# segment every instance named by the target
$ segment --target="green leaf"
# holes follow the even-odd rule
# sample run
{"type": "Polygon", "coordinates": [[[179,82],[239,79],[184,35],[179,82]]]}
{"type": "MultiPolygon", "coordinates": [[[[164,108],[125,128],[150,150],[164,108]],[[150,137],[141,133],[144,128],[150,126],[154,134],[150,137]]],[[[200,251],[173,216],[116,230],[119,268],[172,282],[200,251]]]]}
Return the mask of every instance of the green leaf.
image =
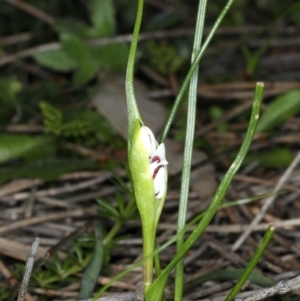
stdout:
{"type": "Polygon", "coordinates": [[[91,38],[94,36],[91,36],[90,32],[91,28],[85,24],[81,23],[77,20],[69,19],[63,18],[65,19],[57,20],[53,26],[55,30],[61,34],[66,33],[70,34],[84,38],[91,38]]]}
{"type": "Polygon", "coordinates": [[[41,65],[50,69],[55,70],[53,71],[67,72],[75,70],[78,66],[77,62],[70,57],[64,50],[59,49],[57,50],[53,50],[45,52],[38,53],[34,55],[34,59],[41,65]]]}
{"type": "Polygon", "coordinates": [[[73,78],[74,84],[79,85],[83,85],[85,84],[95,77],[98,71],[98,67],[95,63],[90,61],[86,61],[82,66],[81,64],[81,68],[76,71],[73,78]]]}
{"type": "Polygon", "coordinates": [[[63,50],[74,60],[80,64],[82,64],[84,60],[85,59],[89,57],[91,53],[89,47],[88,47],[83,39],[75,35],[65,33],[63,34],[62,34],[60,38],[63,50]]]}
{"type": "Polygon", "coordinates": [[[58,135],[61,133],[62,129],[63,116],[61,111],[50,104],[47,102],[43,101],[39,103],[39,105],[43,114],[44,120],[43,118],[44,127],[44,131],[48,133],[52,133],[53,134],[58,135]]]}
{"type": "Polygon", "coordinates": [[[113,71],[125,72],[127,63],[127,59],[129,52],[129,45],[125,44],[111,44],[113,45],[108,45],[102,46],[96,49],[94,49],[94,53],[95,57],[101,66],[102,66],[113,71]]]}
{"type": "Polygon", "coordinates": [[[95,230],[95,244],[92,258],[85,270],[83,275],[81,279],[81,288],[77,300],[82,300],[86,299],[91,298],[94,291],[95,286],[97,283],[99,275],[100,274],[103,262],[103,257],[104,251],[103,240],[102,229],[101,225],[98,225],[95,230]]]}
{"type": "MultiPolygon", "coordinates": [[[[224,111],[221,107],[217,106],[212,106],[209,110],[209,114],[212,120],[216,120],[224,115],[224,111]]],[[[217,126],[217,130],[220,132],[226,132],[228,128],[228,124],[225,122],[223,123],[222,123],[217,126]]]]}
{"type": "Polygon", "coordinates": [[[34,136],[26,135],[4,134],[0,134],[0,163],[7,162],[7,161],[15,159],[19,157],[24,157],[35,150],[41,148],[49,147],[50,144],[53,144],[54,140],[52,137],[46,136],[34,136]]]}
{"type": "Polygon", "coordinates": [[[261,165],[265,167],[277,168],[284,167],[288,166],[292,161],[294,157],[292,153],[286,148],[282,148],[278,147],[279,148],[269,149],[265,151],[260,151],[259,153],[253,154],[248,154],[246,158],[245,157],[244,165],[247,165],[256,160],[258,160],[261,165]]]}
{"type": "Polygon", "coordinates": [[[96,200],[98,204],[97,209],[98,214],[102,217],[112,217],[117,219],[120,218],[120,214],[119,213],[110,203],[110,202],[98,198],[96,200]]]}
{"type": "Polygon", "coordinates": [[[273,100],[262,115],[258,124],[257,128],[257,132],[262,132],[271,130],[285,121],[292,116],[293,116],[300,112],[300,89],[295,89],[281,95],[273,100]]]}
{"type": "Polygon", "coordinates": [[[86,83],[90,80],[97,74],[99,66],[98,62],[94,58],[93,51],[80,37],[69,34],[63,34],[61,37],[61,41],[63,49],[72,59],[78,63],[79,67],[76,72],[74,76],[74,83],[78,85],[82,85],[86,83]]]}
{"type": "Polygon", "coordinates": [[[18,95],[22,90],[22,83],[14,77],[9,77],[5,76],[7,77],[1,77],[0,80],[0,100],[7,103],[15,103],[17,100],[18,95]]]}
{"type": "MultiPolygon", "coordinates": [[[[187,293],[204,283],[210,281],[219,280],[217,281],[228,280],[236,280],[244,273],[244,269],[222,269],[224,270],[219,270],[208,273],[209,274],[202,275],[196,279],[192,281],[185,286],[185,293],[187,293]]],[[[263,287],[269,287],[274,285],[274,282],[270,280],[266,277],[254,271],[250,274],[249,279],[250,282],[260,286],[263,287]]]]}
{"type": "Polygon", "coordinates": [[[91,0],[89,10],[90,10],[91,20],[93,24],[95,32],[95,36],[96,35],[103,37],[106,36],[110,36],[114,33],[115,29],[115,22],[114,1],[110,0],[91,0]]]}
{"type": "Polygon", "coordinates": [[[275,229],[274,225],[270,224],[262,240],[259,245],[248,264],[247,265],[243,273],[239,278],[237,282],[230,292],[228,296],[226,297],[225,301],[230,301],[234,300],[234,299],[245,283],[250,276],[254,268],[255,268],[265,249],[268,245],[274,233],[275,229]]]}

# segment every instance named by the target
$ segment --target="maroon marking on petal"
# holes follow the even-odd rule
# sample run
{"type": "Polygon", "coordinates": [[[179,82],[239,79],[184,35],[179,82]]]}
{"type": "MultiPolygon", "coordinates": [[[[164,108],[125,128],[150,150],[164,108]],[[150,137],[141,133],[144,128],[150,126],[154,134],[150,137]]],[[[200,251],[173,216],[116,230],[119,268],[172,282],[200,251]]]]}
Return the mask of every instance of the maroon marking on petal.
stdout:
{"type": "Polygon", "coordinates": [[[153,174],[153,178],[154,180],[160,168],[164,168],[164,165],[160,165],[154,169],[153,174]]]}
{"type": "Polygon", "coordinates": [[[155,161],[160,162],[161,161],[159,156],[155,155],[157,156],[153,156],[151,162],[157,162],[155,161]]]}

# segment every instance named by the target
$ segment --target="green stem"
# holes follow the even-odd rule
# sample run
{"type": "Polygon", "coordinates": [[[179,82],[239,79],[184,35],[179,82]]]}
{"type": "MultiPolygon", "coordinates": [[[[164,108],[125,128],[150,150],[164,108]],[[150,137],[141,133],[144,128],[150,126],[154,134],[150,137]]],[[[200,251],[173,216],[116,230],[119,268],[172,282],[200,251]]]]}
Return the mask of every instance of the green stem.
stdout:
{"type": "MultiPolygon", "coordinates": [[[[159,276],[161,272],[161,268],[159,255],[160,254],[156,253],[154,255],[154,265],[156,277],[158,277],[159,276]]],[[[159,248],[157,243],[155,240],[155,251],[158,250],[158,249],[159,248]]]]}
{"type": "MultiPolygon", "coordinates": [[[[181,249],[184,242],[184,238],[186,221],[186,215],[188,202],[188,198],[190,177],[192,156],[195,127],[196,112],[198,77],[198,66],[197,64],[190,82],[190,86],[188,102],[187,123],[185,143],[183,163],[182,180],[181,185],[177,227],[177,243],[176,245],[177,251],[181,249]]],[[[193,54],[191,60],[192,65],[195,60],[195,56],[200,50],[201,46],[206,8],[207,0],[200,0],[199,2],[195,34],[193,50],[193,54]]],[[[175,288],[174,301],[182,301],[184,278],[184,261],[182,258],[176,266],[175,288]]]]}
{"type": "Polygon", "coordinates": [[[105,237],[103,242],[105,246],[110,242],[117,233],[121,227],[123,223],[123,221],[119,220],[118,220],[114,225],[109,232],[105,237]]]}
{"type": "MultiPolygon", "coordinates": [[[[143,0],[139,0],[135,24],[132,39],[127,67],[125,89],[126,87],[126,96],[128,112],[129,136],[129,154],[130,152],[131,144],[136,138],[134,134],[139,126],[136,122],[142,123],[138,109],[134,93],[134,87],[133,83],[134,79],[134,63],[135,59],[139,33],[140,29],[143,11],[143,0]]],[[[146,213],[142,212],[146,207],[141,208],[141,205],[139,209],[141,216],[142,221],[143,243],[143,248],[144,262],[143,273],[145,293],[149,287],[152,283],[153,275],[153,258],[155,229],[154,228],[153,218],[147,218],[146,214],[152,214],[152,212],[148,212],[146,213]]],[[[142,204],[143,200],[137,199],[137,204],[142,204]]],[[[150,199],[145,198],[147,202],[150,202],[150,199]]],[[[136,167],[137,170],[140,167],[136,167]]],[[[133,169],[131,172],[135,172],[133,169]]]]}
{"type": "Polygon", "coordinates": [[[114,225],[106,236],[103,241],[103,244],[106,245],[111,242],[114,237],[122,226],[124,222],[124,220],[130,217],[128,216],[132,210],[133,205],[134,207],[135,200],[132,198],[131,198],[126,207],[124,211],[125,218],[121,220],[118,220],[114,225]]]}
{"type": "MultiPolygon", "coordinates": [[[[143,225],[143,230],[142,228],[143,236],[143,260],[144,258],[143,267],[143,275],[144,289],[145,293],[147,292],[151,285],[153,280],[153,264],[154,266],[153,257],[154,248],[155,236],[155,230],[154,232],[152,228],[151,231],[147,229],[149,228],[145,226],[147,225],[143,225]]],[[[149,225],[149,227],[153,226],[154,225],[149,225]]]]}
{"type": "Polygon", "coordinates": [[[143,0],[139,0],[138,5],[136,19],[132,38],[127,67],[126,74],[126,80],[125,84],[127,105],[128,112],[129,130],[130,132],[134,119],[138,118],[141,119],[140,116],[135,97],[134,90],[134,66],[139,33],[141,24],[143,9],[143,0]]]}
{"type": "Polygon", "coordinates": [[[241,289],[244,284],[247,280],[255,267],[256,266],[264,251],[271,239],[274,233],[275,229],[274,225],[271,224],[268,228],[259,246],[247,266],[243,273],[240,277],[236,284],[231,291],[225,300],[226,301],[233,301],[236,296],[241,289]]]}
{"type": "Polygon", "coordinates": [[[182,258],[204,231],[214,216],[227,191],[227,190],[247,153],[252,141],[256,128],[258,120],[263,91],[263,83],[257,83],[255,91],[254,99],[250,121],[244,141],[234,161],[226,173],[218,188],[210,205],[200,222],[193,231],[182,246],[182,247],[176,254],[172,260],[156,280],[148,291],[146,296],[146,300],[160,300],[166,283],[171,272],[176,265],[182,258]]]}

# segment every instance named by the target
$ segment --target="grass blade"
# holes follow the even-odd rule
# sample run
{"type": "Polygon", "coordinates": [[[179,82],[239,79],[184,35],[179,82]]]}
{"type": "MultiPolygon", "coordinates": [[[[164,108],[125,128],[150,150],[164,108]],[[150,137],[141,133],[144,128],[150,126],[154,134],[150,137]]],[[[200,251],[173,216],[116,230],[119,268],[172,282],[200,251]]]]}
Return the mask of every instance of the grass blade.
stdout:
{"type": "MultiPolygon", "coordinates": [[[[180,197],[177,226],[177,243],[176,245],[177,251],[181,248],[184,242],[184,238],[186,221],[186,216],[188,201],[189,185],[190,179],[193,145],[195,128],[196,110],[197,99],[198,77],[198,64],[191,78],[188,102],[187,123],[185,143],[183,163],[182,179],[180,193],[180,197]]],[[[195,34],[193,50],[193,54],[191,60],[192,64],[195,60],[195,55],[200,49],[201,47],[207,0],[200,0],[199,2],[195,34]]],[[[176,266],[175,289],[174,301],[181,301],[183,292],[184,274],[184,263],[182,258],[176,266]]]]}
{"type": "Polygon", "coordinates": [[[259,246],[251,259],[243,273],[240,277],[236,284],[226,298],[225,301],[232,301],[236,296],[241,289],[244,284],[247,280],[255,267],[257,264],[264,251],[271,239],[275,230],[275,227],[271,224],[268,228],[259,246]]]}
{"type": "Polygon", "coordinates": [[[81,288],[77,300],[84,300],[90,298],[93,294],[95,286],[97,283],[98,279],[102,266],[104,249],[103,244],[102,229],[101,225],[97,225],[95,229],[95,245],[93,255],[88,265],[85,270],[81,280],[81,288]]]}
{"type": "Polygon", "coordinates": [[[201,48],[197,54],[193,63],[184,81],[176,98],[174,103],[167,121],[163,130],[162,137],[161,135],[160,143],[164,142],[166,138],[167,134],[174,119],[177,110],[181,100],[183,97],[188,85],[190,80],[200,61],[204,53],[212,39],[217,29],[230,8],[234,0],[228,0],[225,6],[212,27],[212,28],[205,40],[201,48]]]}
{"type": "Polygon", "coordinates": [[[173,259],[149,289],[146,295],[146,300],[160,300],[169,276],[172,270],[194,243],[199,238],[214,216],[227,191],[227,190],[247,153],[255,133],[259,115],[263,92],[264,83],[257,83],[255,91],[254,99],[250,121],[247,132],[242,145],[234,161],[225,175],[219,186],[209,207],[200,222],[191,234],[173,259]]]}

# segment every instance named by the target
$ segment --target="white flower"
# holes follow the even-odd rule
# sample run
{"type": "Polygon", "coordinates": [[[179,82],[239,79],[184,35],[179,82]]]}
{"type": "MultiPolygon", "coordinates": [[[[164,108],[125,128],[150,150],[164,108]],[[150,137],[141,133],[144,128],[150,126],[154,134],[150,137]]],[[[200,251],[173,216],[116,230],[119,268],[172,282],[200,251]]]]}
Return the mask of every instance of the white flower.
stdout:
{"type": "Polygon", "coordinates": [[[167,184],[167,170],[166,166],[168,163],[165,156],[165,147],[164,143],[160,144],[157,148],[157,143],[153,134],[151,130],[145,126],[141,126],[141,134],[142,142],[146,149],[148,153],[149,159],[149,169],[152,176],[155,194],[155,199],[159,199],[163,197],[165,193],[167,184]]]}
{"type": "Polygon", "coordinates": [[[157,146],[157,142],[156,141],[153,133],[149,128],[145,126],[141,126],[141,136],[142,142],[146,149],[147,150],[149,159],[152,157],[155,151],[157,146]]]}
{"type": "Polygon", "coordinates": [[[158,146],[158,147],[150,160],[150,172],[152,175],[153,180],[154,184],[155,198],[159,199],[163,197],[165,193],[167,182],[167,172],[166,165],[169,163],[166,161],[165,154],[165,147],[164,143],[163,143],[158,146]]]}
{"type": "Polygon", "coordinates": [[[154,162],[150,164],[150,171],[152,175],[153,179],[155,195],[156,198],[159,199],[164,195],[166,188],[166,184],[167,176],[166,165],[169,163],[166,161],[162,161],[164,162],[154,162]]]}

